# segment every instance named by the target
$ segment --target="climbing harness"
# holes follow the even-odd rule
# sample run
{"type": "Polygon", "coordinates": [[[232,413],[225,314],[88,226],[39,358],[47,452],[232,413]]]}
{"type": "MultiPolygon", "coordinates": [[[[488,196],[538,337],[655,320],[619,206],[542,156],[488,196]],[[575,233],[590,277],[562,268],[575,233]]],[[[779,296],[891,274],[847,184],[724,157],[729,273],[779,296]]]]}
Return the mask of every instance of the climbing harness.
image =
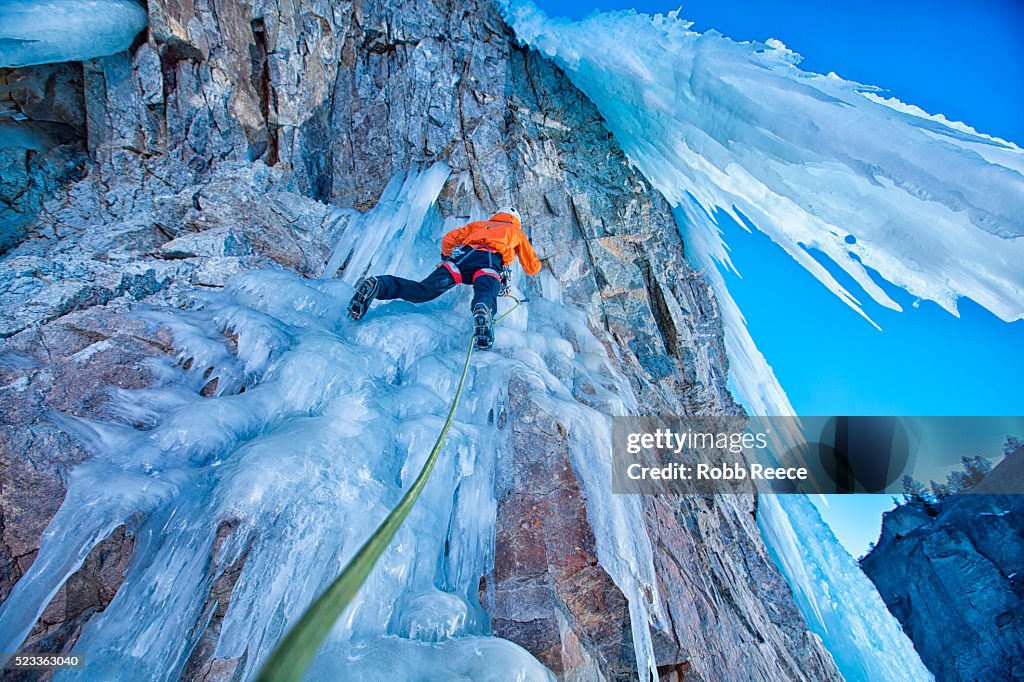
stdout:
{"type": "MultiPolygon", "coordinates": [[[[480,245],[455,246],[447,257],[443,255],[438,267],[444,267],[451,275],[456,284],[460,284],[464,283],[463,277],[460,266],[474,251],[485,251],[493,255],[498,253],[496,249],[480,245]]],[[[470,281],[474,281],[481,272],[494,276],[501,279],[498,272],[492,268],[484,268],[476,272],[470,281]]],[[[502,269],[507,269],[504,265],[502,269]]]]}
{"type": "MultiPolygon", "coordinates": [[[[257,678],[257,682],[297,682],[301,680],[323,642],[338,619],[355,596],[409,514],[427,483],[453,422],[462,394],[476,342],[475,335],[470,342],[453,401],[442,429],[419,474],[397,505],[356,553],[332,584],[309,606],[303,615],[277,646],[264,664],[257,678]]],[[[494,321],[495,325],[528,300],[508,295],[517,303],[494,321]]]]}

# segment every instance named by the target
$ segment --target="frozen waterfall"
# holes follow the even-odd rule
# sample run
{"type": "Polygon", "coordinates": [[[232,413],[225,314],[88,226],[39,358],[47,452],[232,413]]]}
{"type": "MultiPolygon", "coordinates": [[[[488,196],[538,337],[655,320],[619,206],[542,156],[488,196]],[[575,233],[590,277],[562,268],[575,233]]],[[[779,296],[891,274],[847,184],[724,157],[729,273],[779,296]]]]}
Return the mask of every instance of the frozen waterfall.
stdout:
{"type": "MultiPolygon", "coordinates": [[[[101,540],[122,523],[137,537],[125,581],[108,607],[91,618],[75,648],[88,654],[88,668],[60,670],[55,679],[178,680],[211,616],[210,587],[233,566],[241,566],[223,622],[214,657],[242,659],[243,678],[249,679],[313,598],[329,584],[414,480],[442,425],[461,371],[471,327],[468,290],[462,287],[429,304],[378,303],[358,325],[344,315],[353,280],[367,271],[419,276],[432,268],[440,236],[455,224],[440,217],[435,202],[449,169],[443,165],[396,176],[372,211],[352,217],[334,256],[348,263],[343,279],[308,280],[282,271],[247,272],[234,277],[225,290],[198,294],[189,310],[154,308],[140,314],[172,330],[178,358],[157,364],[158,384],[144,390],[116,391],[119,423],[100,423],[53,415],[96,455],[70,472],[66,499],[42,538],[39,556],[0,609],[0,651],[14,651],[60,586],[101,540]]],[[[498,328],[495,352],[476,354],[453,430],[420,501],[315,660],[307,680],[335,680],[341,668],[347,679],[553,680],[551,673],[520,646],[493,636],[478,597],[479,581],[493,566],[496,507],[494,483],[498,430],[493,418],[507,401],[508,377],[514,372],[526,377],[536,396],[568,428],[573,461],[588,495],[588,509],[602,563],[629,598],[640,674],[646,679],[655,666],[648,624],[665,620],[641,595],[657,591],[650,545],[645,534],[638,497],[608,495],[611,462],[591,455],[596,441],[610,443],[610,417],[637,409],[628,382],[618,374],[581,313],[540,298],[519,308],[498,328]],[[581,380],[597,387],[588,407],[572,399],[572,385],[581,380]]],[[[545,272],[544,290],[557,299],[557,283],[545,272]]]]}

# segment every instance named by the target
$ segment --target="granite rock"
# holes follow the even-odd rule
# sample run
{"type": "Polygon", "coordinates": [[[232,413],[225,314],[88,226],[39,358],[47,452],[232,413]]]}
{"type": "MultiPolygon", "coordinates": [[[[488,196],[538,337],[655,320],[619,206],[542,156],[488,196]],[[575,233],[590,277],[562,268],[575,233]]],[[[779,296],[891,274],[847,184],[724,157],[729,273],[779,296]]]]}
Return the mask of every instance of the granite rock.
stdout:
{"type": "Polygon", "coordinates": [[[860,564],[937,680],[1008,680],[1024,678],[1024,547],[1024,500],[1018,495],[969,494],[953,496],[934,505],[918,501],[900,506],[884,515],[880,539],[860,564]]]}

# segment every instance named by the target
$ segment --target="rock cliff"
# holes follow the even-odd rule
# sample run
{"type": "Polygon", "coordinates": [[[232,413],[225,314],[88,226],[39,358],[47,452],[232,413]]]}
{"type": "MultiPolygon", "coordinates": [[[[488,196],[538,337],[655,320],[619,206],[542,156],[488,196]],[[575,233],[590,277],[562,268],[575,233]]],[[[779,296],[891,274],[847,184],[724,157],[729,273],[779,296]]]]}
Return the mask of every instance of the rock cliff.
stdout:
{"type": "MultiPolygon", "coordinates": [[[[861,565],[937,680],[1016,680],[1024,676],[1024,544],[1024,499],[1017,495],[995,494],[958,494],[932,504],[917,500],[900,506],[884,515],[880,540],[861,561],[861,565]]],[[[1024,450],[1015,454],[1017,471],[1024,462],[1024,450]]],[[[998,476],[1005,472],[1005,466],[993,472],[998,476]]]]}
{"type": "MultiPolygon", "coordinates": [[[[704,279],[687,265],[681,239],[666,201],[631,167],[590,102],[549,61],[518,45],[494,6],[473,0],[356,1],[152,0],[149,28],[126,53],[78,64],[22,68],[0,74],[21,119],[60,131],[33,147],[4,149],[2,202],[13,217],[0,266],[0,420],[0,600],[32,563],[43,531],[62,501],[66,470],[88,456],[52,419],[53,410],[91,418],[107,416],[109,387],[137,388],[150,382],[146,357],[175,353],[170,335],[124,314],[140,303],[178,307],[195,288],[222,287],[229,275],[251,268],[288,268],[311,278],[323,275],[332,247],[355,213],[373,207],[394,174],[443,160],[453,169],[438,202],[442,215],[460,218],[507,202],[518,205],[544,264],[561,284],[564,303],[581,309],[647,411],[683,414],[741,413],[726,388],[727,365],[716,303],[704,279]]],[[[497,545],[492,573],[481,577],[481,596],[496,635],[516,641],[564,679],[628,679],[636,674],[628,600],[598,560],[585,497],[568,456],[568,427],[549,417],[522,376],[512,380],[498,485],[497,545]]],[[[671,626],[651,630],[663,679],[839,679],[830,657],[807,630],[785,583],[769,558],[755,523],[756,500],[748,496],[675,498],[664,496],[644,500],[646,532],[654,543],[660,595],[671,626]]],[[[135,546],[130,528],[120,527],[103,540],[50,604],[23,647],[28,650],[70,649],[93,613],[110,603],[135,546]]],[[[228,679],[238,663],[212,659],[222,617],[245,555],[213,585],[199,643],[180,674],[186,679],[228,679]]],[[[211,519],[220,538],[232,532],[231,519],[211,519]]],[[[586,405],[590,392],[582,384],[574,397],[586,405]]]]}

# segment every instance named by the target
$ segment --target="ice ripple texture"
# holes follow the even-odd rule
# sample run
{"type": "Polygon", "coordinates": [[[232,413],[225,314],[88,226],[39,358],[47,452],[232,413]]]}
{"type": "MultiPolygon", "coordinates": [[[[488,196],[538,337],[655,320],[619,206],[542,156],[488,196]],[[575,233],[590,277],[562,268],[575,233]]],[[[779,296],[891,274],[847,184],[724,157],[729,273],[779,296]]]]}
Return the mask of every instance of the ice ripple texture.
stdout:
{"type": "MultiPolygon", "coordinates": [[[[223,619],[214,657],[242,659],[242,678],[248,680],[313,598],[329,584],[416,477],[440,429],[460,375],[471,329],[468,287],[420,307],[399,301],[379,304],[357,325],[344,315],[354,280],[366,270],[421,277],[434,265],[440,236],[454,225],[440,217],[434,203],[449,170],[443,165],[397,176],[371,213],[354,217],[337,250],[350,263],[343,279],[307,279],[281,271],[247,272],[234,277],[224,291],[198,294],[189,310],[157,308],[139,313],[172,331],[178,356],[153,365],[159,379],[150,389],[114,392],[115,422],[86,421],[56,413],[52,417],[91,449],[95,457],[69,471],[67,498],[43,535],[37,559],[0,608],[0,651],[14,651],[61,584],[79,567],[94,545],[124,523],[137,540],[126,579],[107,609],[91,618],[74,649],[90,661],[84,669],[58,671],[57,679],[178,680],[211,616],[211,586],[230,566],[242,566],[223,619]]],[[[585,489],[606,490],[611,464],[591,457],[594,437],[610,437],[609,415],[636,408],[627,383],[613,368],[582,313],[539,299],[518,310],[500,326],[495,352],[476,354],[458,416],[432,478],[410,516],[317,657],[308,680],[449,679],[549,680],[554,676],[521,647],[492,635],[477,596],[480,580],[493,566],[495,519],[494,476],[500,430],[490,417],[503,407],[511,373],[526,375],[546,407],[569,427],[573,460],[585,489]],[[603,387],[588,407],[573,400],[571,387],[579,380],[603,387]]],[[[594,493],[591,516],[602,561],[634,604],[639,667],[645,677],[654,665],[647,624],[660,615],[644,611],[641,590],[655,588],[650,546],[632,530],[642,526],[640,506],[626,497],[594,493]]]]}

